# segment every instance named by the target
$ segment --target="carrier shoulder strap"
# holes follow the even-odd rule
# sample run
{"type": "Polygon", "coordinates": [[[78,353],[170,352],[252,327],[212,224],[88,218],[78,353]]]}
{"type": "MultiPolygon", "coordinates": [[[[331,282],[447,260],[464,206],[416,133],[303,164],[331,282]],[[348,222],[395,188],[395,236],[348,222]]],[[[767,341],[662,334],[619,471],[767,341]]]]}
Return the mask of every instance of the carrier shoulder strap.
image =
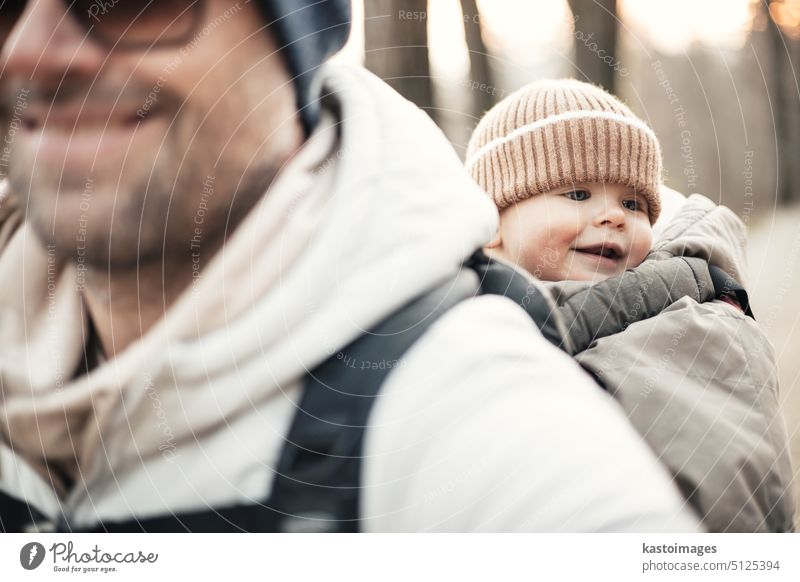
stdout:
{"type": "Polygon", "coordinates": [[[333,356],[308,375],[304,392],[293,421],[277,469],[270,503],[271,507],[283,514],[277,531],[358,531],[363,443],[371,410],[387,375],[401,364],[404,354],[441,316],[458,303],[475,295],[478,290],[478,279],[472,271],[464,269],[455,278],[404,307],[333,356]]]}
{"type": "Polygon", "coordinates": [[[547,295],[521,271],[489,257],[481,250],[477,250],[466,265],[477,273],[480,279],[480,294],[505,296],[513,301],[525,310],[547,340],[557,347],[564,349],[568,339],[564,330],[559,328],[559,321],[555,310],[556,306],[549,300],[547,295]]]}

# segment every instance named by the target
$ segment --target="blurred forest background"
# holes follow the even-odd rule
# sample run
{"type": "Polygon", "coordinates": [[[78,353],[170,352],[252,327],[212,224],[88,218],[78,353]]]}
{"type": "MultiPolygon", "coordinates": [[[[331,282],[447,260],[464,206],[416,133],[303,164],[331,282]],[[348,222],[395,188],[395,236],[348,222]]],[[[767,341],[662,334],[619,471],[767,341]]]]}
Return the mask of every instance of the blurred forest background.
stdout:
{"type": "Polygon", "coordinates": [[[686,194],[697,192],[731,208],[749,225],[750,280],[746,281],[758,320],[775,345],[781,376],[781,399],[793,450],[796,492],[800,493],[800,306],[792,298],[800,295],[800,0],[354,0],[354,33],[340,59],[362,63],[426,111],[443,130],[462,159],[470,133],[483,113],[504,96],[532,80],[548,77],[573,77],[600,85],[619,96],[654,129],[662,143],[666,184],[686,194]]]}

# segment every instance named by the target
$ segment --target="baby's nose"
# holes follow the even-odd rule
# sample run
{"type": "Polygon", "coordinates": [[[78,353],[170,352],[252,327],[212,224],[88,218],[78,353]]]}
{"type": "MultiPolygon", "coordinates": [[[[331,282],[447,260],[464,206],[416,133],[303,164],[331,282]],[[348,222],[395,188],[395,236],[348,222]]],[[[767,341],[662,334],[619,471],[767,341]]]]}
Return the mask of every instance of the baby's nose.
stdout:
{"type": "Polygon", "coordinates": [[[598,225],[605,226],[620,227],[625,225],[625,214],[623,209],[615,205],[606,205],[599,210],[596,218],[596,222],[598,225]]]}

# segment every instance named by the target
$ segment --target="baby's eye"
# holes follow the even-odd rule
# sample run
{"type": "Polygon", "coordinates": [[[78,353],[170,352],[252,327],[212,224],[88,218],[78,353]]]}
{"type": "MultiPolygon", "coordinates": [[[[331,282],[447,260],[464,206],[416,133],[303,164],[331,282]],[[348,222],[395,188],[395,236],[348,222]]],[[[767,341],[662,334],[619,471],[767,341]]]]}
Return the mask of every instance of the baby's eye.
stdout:
{"type": "Polygon", "coordinates": [[[591,195],[589,191],[583,190],[576,190],[563,193],[565,194],[563,195],[572,200],[577,201],[585,201],[589,199],[591,195]]]}
{"type": "Polygon", "coordinates": [[[627,209],[635,212],[638,211],[646,211],[646,206],[639,201],[634,199],[633,199],[623,201],[623,206],[627,209]]]}

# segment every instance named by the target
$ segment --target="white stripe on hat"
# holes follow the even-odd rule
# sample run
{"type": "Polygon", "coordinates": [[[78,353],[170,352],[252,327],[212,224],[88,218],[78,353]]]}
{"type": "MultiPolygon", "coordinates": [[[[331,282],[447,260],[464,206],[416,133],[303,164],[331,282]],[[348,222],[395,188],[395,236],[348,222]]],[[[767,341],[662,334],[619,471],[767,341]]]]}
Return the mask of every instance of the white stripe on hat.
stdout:
{"type": "Polygon", "coordinates": [[[631,126],[644,132],[652,139],[657,142],[655,134],[648,126],[638,119],[624,116],[617,113],[606,111],[581,111],[569,111],[564,113],[553,115],[518,128],[506,135],[495,139],[487,143],[478,150],[465,162],[465,166],[468,168],[476,163],[478,159],[485,155],[490,151],[523,135],[532,132],[549,125],[576,119],[595,118],[608,120],[631,126]]]}

